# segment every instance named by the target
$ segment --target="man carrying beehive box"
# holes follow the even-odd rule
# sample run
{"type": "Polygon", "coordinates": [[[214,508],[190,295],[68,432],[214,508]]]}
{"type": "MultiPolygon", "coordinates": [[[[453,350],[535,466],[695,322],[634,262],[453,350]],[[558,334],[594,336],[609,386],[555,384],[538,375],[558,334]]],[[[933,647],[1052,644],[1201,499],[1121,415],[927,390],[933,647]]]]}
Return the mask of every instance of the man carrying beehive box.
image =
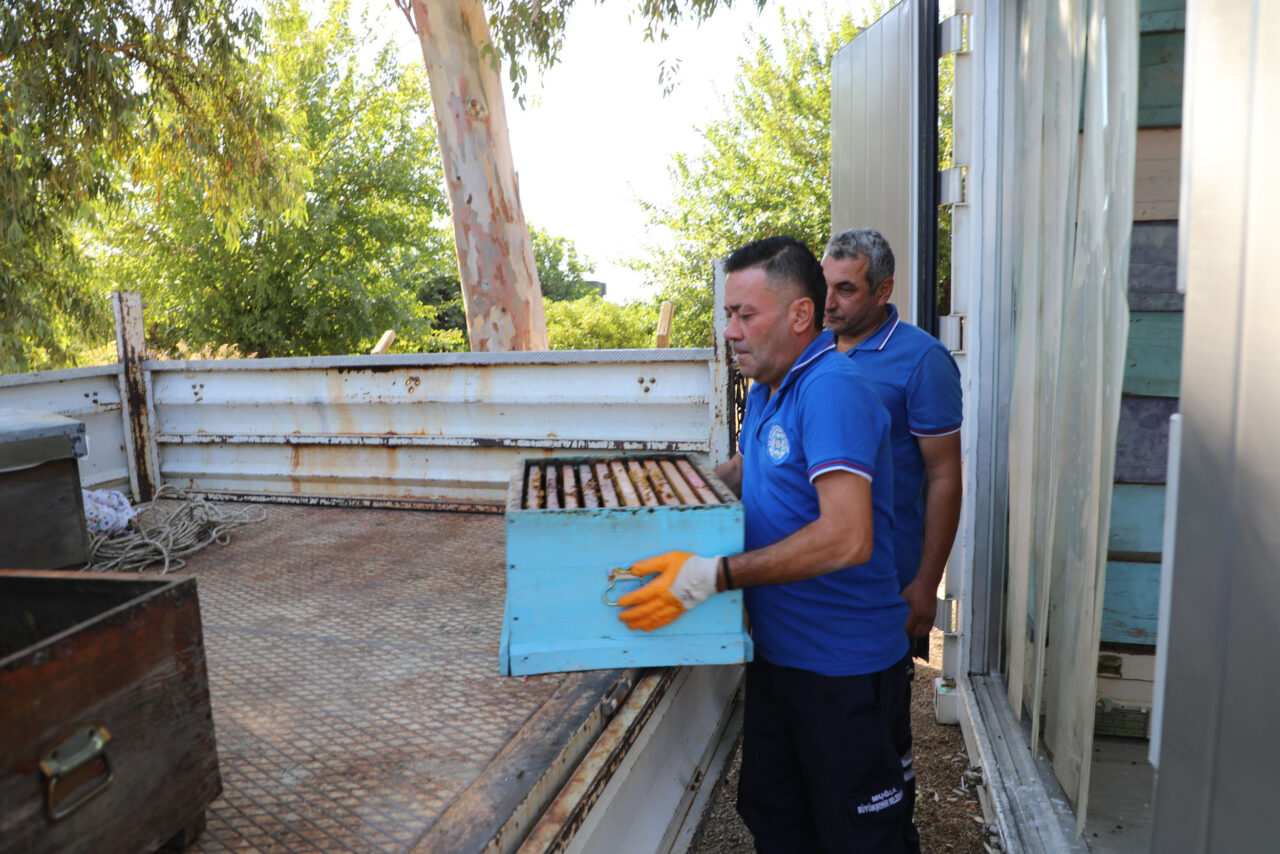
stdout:
{"type": "MultiPolygon", "coordinates": [[[[863,378],[877,391],[889,414],[894,478],[894,553],[902,595],[911,609],[905,628],[916,656],[928,659],[928,637],[936,613],[937,593],[959,522],[962,489],[960,433],[962,402],[959,369],[947,349],[926,331],[902,321],[890,299],[893,294],[895,258],[885,238],[875,229],[859,228],[839,232],[828,241],[822,262],[827,288],[824,325],[835,335],[837,349],[848,357],[863,378]]],[[[909,750],[902,758],[909,802],[914,800],[913,760],[909,750]]],[[[911,684],[907,684],[899,712],[903,726],[910,727],[911,684]]],[[[918,850],[918,834],[909,826],[908,850],[918,850]]],[[[908,683],[914,678],[914,664],[907,658],[908,683]]]]}
{"type": "Polygon", "coordinates": [[[633,564],[634,574],[657,576],[643,587],[620,598],[622,619],[633,629],[652,630],[671,622],[716,592],[743,587],[755,645],[755,659],[747,666],[743,751],[738,807],[760,851],[904,851],[909,812],[900,757],[910,745],[896,720],[896,700],[906,689],[907,605],[900,595],[892,549],[892,469],[888,414],[876,393],[836,349],[832,333],[820,331],[827,286],[818,260],[797,240],[780,237],[754,242],[734,252],[726,261],[726,334],[743,375],[756,380],[748,398],[737,454],[715,472],[741,495],[745,516],[745,553],[705,557],[677,550],[633,564]]]}

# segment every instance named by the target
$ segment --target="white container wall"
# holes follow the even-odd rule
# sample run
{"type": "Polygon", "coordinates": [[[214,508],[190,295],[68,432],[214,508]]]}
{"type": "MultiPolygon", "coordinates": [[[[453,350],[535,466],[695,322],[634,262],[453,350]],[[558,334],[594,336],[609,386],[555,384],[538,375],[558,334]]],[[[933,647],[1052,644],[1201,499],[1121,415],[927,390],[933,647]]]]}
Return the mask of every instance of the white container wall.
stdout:
{"type": "Polygon", "coordinates": [[[147,363],[161,481],[200,493],[334,503],[350,501],[397,502],[502,503],[516,457],[571,451],[679,451],[722,457],[725,432],[723,392],[713,392],[712,350],[631,351],[328,357],[321,358],[147,363]]]}
{"type": "Polygon", "coordinates": [[[87,489],[105,488],[128,491],[129,477],[125,447],[126,437],[121,404],[120,385],[121,368],[117,365],[0,376],[0,408],[28,409],[61,415],[85,423],[89,455],[79,460],[81,485],[87,489]]]}

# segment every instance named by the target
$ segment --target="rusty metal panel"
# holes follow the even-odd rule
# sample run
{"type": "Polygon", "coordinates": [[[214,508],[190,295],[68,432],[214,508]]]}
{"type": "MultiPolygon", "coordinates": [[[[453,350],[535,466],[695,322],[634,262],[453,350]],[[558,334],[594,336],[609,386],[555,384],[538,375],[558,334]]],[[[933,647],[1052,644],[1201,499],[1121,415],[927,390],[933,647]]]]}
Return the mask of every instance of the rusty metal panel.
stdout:
{"type": "Polygon", "coordinates": [[[149,363],[162,481],[198,491],[241,496],[283,496],[341,500],[396,500],[502,503],[515,458],[569,450],[712,453],[719,424],[712,350],[573,352],[459,354],[149,363]]]}
{"type": "Polygon", "coordinates": [[[85,423],[88,455],[78,460],[81,483],[85,488],[126,489],[129,484],[120,393],[120,367],[116,365],[0,376],[0,408],[29,409],[61,415],[85,423]]]}

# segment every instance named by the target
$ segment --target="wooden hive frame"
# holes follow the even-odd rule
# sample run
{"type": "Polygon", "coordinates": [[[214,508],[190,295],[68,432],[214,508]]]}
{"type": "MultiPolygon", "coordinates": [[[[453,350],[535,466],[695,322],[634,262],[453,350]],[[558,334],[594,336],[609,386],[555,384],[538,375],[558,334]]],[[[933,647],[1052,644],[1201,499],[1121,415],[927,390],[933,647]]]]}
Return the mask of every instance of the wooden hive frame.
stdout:
{"type": "MultiPolygon", "coordinates": [[[[520,459],[510,483],[506,512],[507,595],[500,650],[500,670],[510,675],[622,667],[733,663],[751,660],[751,642],[746,630],[740,591],[729,591],[712,597],[676,622],[652,632],[632,631],[617,618],[620,609],[603,601],[611,570],[666,551],[680,549],[706,555],[739,553],[743,547],[743,510],[737,498],[704,464],[685,455],[648,454],[520,459]]],[[[639,582],[622,579],[611,591],[611,599],[638,586],[639,582]]]]}

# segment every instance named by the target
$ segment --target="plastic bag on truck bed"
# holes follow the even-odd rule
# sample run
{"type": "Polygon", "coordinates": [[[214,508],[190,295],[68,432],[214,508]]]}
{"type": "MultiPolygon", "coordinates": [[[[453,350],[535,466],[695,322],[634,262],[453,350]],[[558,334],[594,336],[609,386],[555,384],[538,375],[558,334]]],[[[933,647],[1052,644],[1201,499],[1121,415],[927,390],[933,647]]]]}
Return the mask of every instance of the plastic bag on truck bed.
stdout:
{"type": "Polygon", "coordinates": [[[126,530],[129,524],[137,515],[138,511],[130,505],[129,499],[120,492],[111,490],[82,490],[86,523],[89,533],[93,535],[103,534],[108,535],[118,534],[126,530]]]}

